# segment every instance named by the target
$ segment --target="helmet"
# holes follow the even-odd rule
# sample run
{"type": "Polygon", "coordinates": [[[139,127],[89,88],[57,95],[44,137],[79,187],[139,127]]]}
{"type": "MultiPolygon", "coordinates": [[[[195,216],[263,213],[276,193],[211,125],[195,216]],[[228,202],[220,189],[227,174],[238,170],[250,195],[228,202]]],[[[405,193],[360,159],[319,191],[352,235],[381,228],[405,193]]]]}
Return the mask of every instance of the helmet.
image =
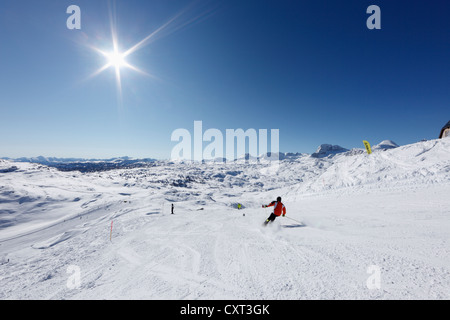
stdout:
{"type": "Polygon", "coordinates": [[[277,197],[277,202],[281,202],[281,197],[277,197]]]}

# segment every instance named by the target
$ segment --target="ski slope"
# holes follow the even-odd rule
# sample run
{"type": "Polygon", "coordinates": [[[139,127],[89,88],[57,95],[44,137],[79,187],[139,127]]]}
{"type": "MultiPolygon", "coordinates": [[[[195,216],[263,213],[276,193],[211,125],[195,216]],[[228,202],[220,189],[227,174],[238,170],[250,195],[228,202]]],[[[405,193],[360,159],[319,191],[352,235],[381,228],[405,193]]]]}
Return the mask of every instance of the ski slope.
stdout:
{"type": "Polygon", "coordinates": [[[274,299],[450,299],[450,139],[426,141],[399,147],[386,142],[393,148],[375,148],[371,156],[357,149],[314,156],[299,154],[284,158],[277,167],[269,163],[196,164],[162,161],[153,167],[89,173],[63,172],[41,165],[0,160],[0,299],[274,299]],[[261,226],[271,211],[260,207],[281,195],[287,208],[287,216],[266,227],[261,226]],[[175,214],[169,214],[172,202],[175,206],[175,214]],[[242,203],[244,209],[236,210],[236,203],[242,203]],[[380,285],[373,286],[374,275],[380,285]]]}

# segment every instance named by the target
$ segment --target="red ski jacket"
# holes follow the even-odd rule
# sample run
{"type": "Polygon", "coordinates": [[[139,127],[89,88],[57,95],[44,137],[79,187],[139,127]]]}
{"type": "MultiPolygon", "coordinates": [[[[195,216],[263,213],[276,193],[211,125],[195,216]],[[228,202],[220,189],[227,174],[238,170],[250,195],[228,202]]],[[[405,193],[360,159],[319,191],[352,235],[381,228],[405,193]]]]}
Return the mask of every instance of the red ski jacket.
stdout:
{"type": "Polygon", "coordinates": [[[274,206],[274,214],[277,216],[281,216],[283,213],[283,217],[286,213],[286,208],[282,202],[273,201],[273,202],[266,206],[269,207],[274,206]]]}

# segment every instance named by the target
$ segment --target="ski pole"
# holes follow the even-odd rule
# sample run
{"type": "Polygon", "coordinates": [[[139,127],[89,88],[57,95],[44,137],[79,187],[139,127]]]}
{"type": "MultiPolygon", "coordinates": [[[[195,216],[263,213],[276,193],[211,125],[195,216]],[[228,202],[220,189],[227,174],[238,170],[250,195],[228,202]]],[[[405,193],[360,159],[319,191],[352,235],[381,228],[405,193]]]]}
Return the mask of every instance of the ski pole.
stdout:
{"type": "Polygon", "coordinates": [[[288,217],[289,216],[284,216],[284,217],[289,219],[298,223],[303,224],[303,222],[301,222],[292,218],[288,217]]]}

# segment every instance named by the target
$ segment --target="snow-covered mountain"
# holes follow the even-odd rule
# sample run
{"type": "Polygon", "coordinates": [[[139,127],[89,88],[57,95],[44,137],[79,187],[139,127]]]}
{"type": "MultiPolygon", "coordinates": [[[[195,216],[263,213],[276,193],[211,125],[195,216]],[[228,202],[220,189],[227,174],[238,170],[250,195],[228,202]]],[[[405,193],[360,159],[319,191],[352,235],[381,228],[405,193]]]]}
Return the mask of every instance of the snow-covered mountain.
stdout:
{"type": "Polygon", "coordinates": [[[450,277],[449,233],[450,227],[450,138],[400,146],[388,141],[375,146],[370,156],[363,150],[322,145],[315,154],[280,154],[280,161],[246,161],[201,163],[154,161],[145,166],[87,172],[67,171],[36,163],[0,160],[0,299],[350,299],[449,299],[450,277]],[[287,209],[287,216],[264,228],[262,223],[272,211],[260,207],[281,196],[287,209]],[[244,209],[238,211],[236,203],[241,203],[244,209]],[[171,215],[171,203],[175,211],[171,215]]]}
{"type": "Polygon", "coordinates": [[[137,159],[128,157],[124,157],[107,159],[94,159],[72,158],[59,158],[38,156],[40,157],[24,157],[15,159],[5,158],[1,158],[4,160],[9,160],[15,162],[36,163],[56,168],[62,171],[70,171],[91,172],[104,171],[118,169],[127,169],[151,166],[156,160],[151,158],[137,159]]]}
{"type": "Polygon", "coordinates": [[[399,147],[396,143],[390,140],[385,140],[372,147],[372,150],[384,150],[391,149],[399,147]]]}
{"type": "Polygon", "coordinates": [[[10,158],[4,157],[0,159],[13,161],[18,162],[24,162],[44,164],[46,165],[58,163],[65,163],[88,162],[113,162],[134,161],[145,161],[150,162],[156,160],[150,158],[140,159],[132,158],[127,156],[105,159],[97,159],[75,158],[67,158],[49,157],[39,156],[37,157],[32,157],[10,158]]]}
{"type": "Polygon", "coordinates": [[[321,158],[329,156],[332,156],[341,153],[349,151],[349,150],[342,147],[338,145],[322,144],[316,151],[316,152],[311,155],[312,157],[321,158]]]}

